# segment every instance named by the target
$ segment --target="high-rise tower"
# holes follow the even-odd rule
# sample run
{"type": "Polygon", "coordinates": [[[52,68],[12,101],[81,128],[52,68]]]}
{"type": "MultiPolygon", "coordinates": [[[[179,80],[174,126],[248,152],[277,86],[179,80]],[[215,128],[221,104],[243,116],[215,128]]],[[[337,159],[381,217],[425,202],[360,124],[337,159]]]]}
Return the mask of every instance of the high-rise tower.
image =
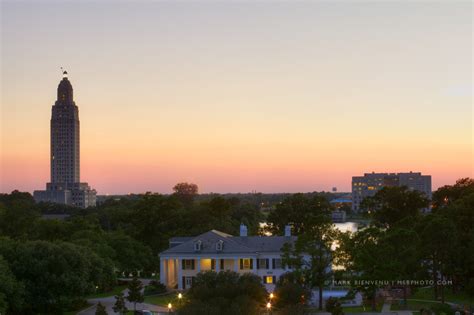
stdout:
{"type": "Polygon", "coordinates": [[[67,77],[67,72],[64,70],[63,78],[58,87],[57,92],[57,99],[52,108],[51,127],[51,158],[50,162],[51,168],[51,184],[64,184],[66,185],[80,182],[80,125],[78,112],[78,108],[75,104],[73,98],[73,89],[71,84],[67,77]]]}
{"type": "Polygon", "coordinates": [[[51,182],[47,184],[47,189],[44,191],[35,191],[34,196],[37,201],[42,201],[60,203],[77,206],[84,208],[95,205],[96,201],[96,194],[95,190],[91,189],[87,183],[80,183],[80,126],[78,108],[75,103],[73,97],[73,88],[67,76],[67,72],[65,71],[57,89],[57,99],[55,103],[52,107],[50,138],[51,144],[50,158],[51,174],[51,182]]]}

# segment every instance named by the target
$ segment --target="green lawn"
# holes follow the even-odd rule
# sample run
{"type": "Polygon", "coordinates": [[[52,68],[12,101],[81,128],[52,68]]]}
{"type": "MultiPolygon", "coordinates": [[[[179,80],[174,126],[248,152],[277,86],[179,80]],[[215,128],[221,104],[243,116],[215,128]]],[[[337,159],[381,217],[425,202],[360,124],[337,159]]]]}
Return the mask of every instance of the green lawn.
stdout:
{"type": "Polygon", "coordinates": [[[391,305],[391,310],[419,310],[423,308],[432,308],[430,307],[434,305],[432,304],[439,304],[438,302],[418,301],[407,300],[407,306],[403,305],[403,301],[395,302],[394,301],[391,305]]]}
{"type": "Polygon", "coordinates": [[[83,310],[92,306],[92,304],[88,304],[76,310],[68,311],[63,313],[63,315],[75,315],[79,312],[83,310]]]}
{"type": "Polygon", "coordinates": [[[126,289],[127,286],[125,285],[115,286],[111,291],[103,292],[101,292],[92,294],[85,297],[87,299],[98,298],[105,297],[114,296],[126,289]]]}
{"type": "MultiPolygon", "coordinates": [[[[369,313],[373,312],[371,306],[369,305],[365,306],[357,306],[343,307],[344,314],[345,313],[369,313]]],[[[374,312],[381,312],[383,304],[379,304],[376,307],[376,311],[374,312]]]]}
{"type": "MultiPolygon", "coordinates": [[[[445,287],[444,292],[446,302],[461,304],[469,304],[474,305],[474,297],[470,297],[467,293],[463,292],[453,293],[450,287],[445,287]]],[[[434,300],[434,293],[433,288],[420,288],[409,298],[413,299],[434,300]]]]}
{"type": "Polygon", "coordinates": [[[177,296],[174,292],[169,294],[160,295],[152,296],[145,296],[145,303],[147,303],[155,305],[163,306],[167,307],[168,303],[171,303],[175,306],[178,302],[177,296]]]}

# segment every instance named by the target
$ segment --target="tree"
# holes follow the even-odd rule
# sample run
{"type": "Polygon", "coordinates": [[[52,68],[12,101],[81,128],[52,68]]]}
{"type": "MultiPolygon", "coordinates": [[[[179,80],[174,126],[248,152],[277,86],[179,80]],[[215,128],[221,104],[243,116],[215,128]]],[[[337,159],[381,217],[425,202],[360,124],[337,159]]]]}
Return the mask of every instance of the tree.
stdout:
{"type": "Polygon", "coordinates": [[[182,201],[184,205],[188,206],[192,205],[193,202],[195,197],[198,193],[198,187],[196,184],[184,182],[183,183],[179,183],[174,186],[173,189],[175,195],[182,201]]]}
{"type": "Polygon", "coordinates": [[[128,309],[126,306],[126,303],[124,295],[121,291],[120,293],[115,296],[116,301],[113,307],[113,311],[120,314],[121,315],[123,315],[127,313],[128,309]]]}
{"type": "Polygon", "coordinates": [[[474,179],[468,178],[463,178],[456,181],[455,185],[446,185],[439,188],[433,194],[432,200],[433,206],[433,212],[446,207],[458,200],[470,194],[474,193],[474,179]]]}
{"type": "MultiPolygon", "coordinates": [[[[436,214],[433,214],[426,217],[422,224],[421,237],[423,246],[421,247],[422,253],[429,263],[426,267],[430,270],[434,284],[434,298],[437,299],[439,294],[438,285],[439,275],[443,278],[446,273],[449,273],[449,267],[451,264],[452,258],[456,252],[456,227],[451,221],[436,214]]],[[[443,304],[444,302],[444,294],[441,294],[443,304]]]]}
{"type": "Polygon", "coordinates": [[[134,311],[136,311],[136,304],[138,303],[142,303],[144,300],[144,296],[142,292],[143,288],[142,282],[135,277],[128,284],[128,291],[127,300],[134,304],[134,311]]]}
{"type": "Polygon", "coordinates": [[[10,268],[6,260],[0,255],[0,314],[13,313],[19,313],[24,303],[24,289],[23,284],[17,281],[10,268]]]}
{"type": "Polygon", "coordinates": [[[0,252],[9,263],[16,279],[24,284],[25,298],[28,302],[21,313],[55,313],[71,304],[75,300],[93,291],[97,284],[110,286],[107,281],[115,281],[112,266],[104,261],[89,249],[68,243],[53,243],[42,241],[17,242],[1,241],[0,252]],[[16,248],[13,252],[10,247],[16,248]]]}
{"type": "Polygon", "coordinates": [[[22,193],[14,190],[10,195],[4,194],[0,194],[0,234],[17,239],[27,239],[31,230],[31,226],[39,219],[39,213],[35,208],[34,200],[29,193],[22,193]]]}
{"type": "Polygon", "coordinates": [[[175,196],[165,196],[154,194],[148,194],[143,196],[137,203],[130,215],[129,219],[130,227],[127,234],[128,234],[143,244],[148,246],[155,252],[159,252],[168,247],[168,239],[177,235],[184,235],[180,232],[185,228],[182,225],[183,211],[182,206],[175,196]]]}
{"type": "Polygon", "coordinates": [[[339,240],[345,242],[338,248],[345,251],[344,256],[349,256],[345,261],[350,262],[345,266],[347,272],[351,274],[351,278],[355,280],[353,285],[356,290],[361,291],[372,304],[372,310],[376,311],[376,299],[377,291],[383,284],[383,280],[387,280],[389,276],[385,273],[385,262],[381,260],[384,251],[379,242],[383,235],[383,231],[379,228],[374,226],[369,227],[359,231],[351,237],[346,237],[339,240]]]}
{"type": "Polygon", "coordinates": [[[286,309],[291,310],[293,314],[298,312],[299,309],[304,309],[304,307],[308,302],[311,296],[311,290],[305,286],[305,282],[303,277],[300,273],[294,272],[290,272],[282,275],[279,279],[277,283],[275,288],[274,293],[276,297],[275,304],[276,307],[283,310],[286,309]]]}
{"type": "Polygon", "coordinates": [[[422,209],[427,208],[430,203],[420,191],[410,190],[404,186],[402,187],[385,187],[380,190],[372,197],[365,198],[361,205],[361,207],[372,214],[376,224],[385,227],[390,227],[396,224],[409,223],[413,223],[413,221],[418,219],[422,209]]]}
{"type": "Polygon", "coordinates": [[[302,274],[309,288],[318,288],[319,297],[319,309],[323,310],[323,289],[326,281],[330,279],[331,275],[331,267],[333,259],[331,247],[335,239],[336,234],[331,223],[319,222],[315,221],[305,224],[305,232],[299,236],[293,246],[288,243],[284,246],[284,251],[283,260],[284,264],[288,265],[297,272],[302,274]]]}
{"type": "Polygon", "coordinates": [[[157,260],[154,256],[150,247],[145,245],[122,232],[123,231],[118,231],[114,232],[111,232],[106,235],[107,244],[114,250],[114,261],[117,263],[116,268],[121,271],[127,274],[131,272],[144,271],[149,273],[160,268],[157,265],[157,260]]]}
{"type": "MultiPolygon", "coordinates": [[[[390,278],[390,280],[398,280],[402,281],[408,279],[415,279],[420,274],[421,260],[420,250],[421,246],[425,246],[424,243],[421,243],[418,234],[411,229],[400,227],[395,227],[385,231],[381,236],[378,246],[381,250],[380,251],[381,256],[379,258],[383,265],[384,271],[390,278]]],[[[403,294],[404,304],[407,305],[407,291],[408,285],[404,284],[403,287],[403,294]]]]}
{"type": "Polygon", "coordinates": [[[106,310],[106,307],[99,302],[97,305],[95,315],[106,315],[108,314],[106,310]]]}
{"type": "Polygon", "coordinates": [[[326,197],[322,195],[316,195],[310,198],[303,194],[298,193],[284,199],[281,203],[277,205],[275,210],[270,213],[267,220],[268,226],[268,230],[275,235],[282,234],[286,225],[291,225],[293,233],[297,235],[304,233],[307,226],[311,227],[316,223],[322,222],[327,223],[331,222],[330,214],[332,209],[326,197]]]}
{"type": "Polygon", "coordinates": [[[218,273],[211,271],[198,273],[192,286],[187,295],[189,302],[180,309],[180,314],[188,315],[195,314],[223,314],[234,315],[244,314],[255,315],[260,314],[261,305],[266,301],[266,291],[259,276],[249,273],[241,275],[232,271],[225,271],[218,273]]]}
{"type": "Polygon", "coordinates": [[[333,315],[344,315],[344,313],[340,302],[338,298],[330,297],[326,302],[326,310],[329,312],[333,315]]]}

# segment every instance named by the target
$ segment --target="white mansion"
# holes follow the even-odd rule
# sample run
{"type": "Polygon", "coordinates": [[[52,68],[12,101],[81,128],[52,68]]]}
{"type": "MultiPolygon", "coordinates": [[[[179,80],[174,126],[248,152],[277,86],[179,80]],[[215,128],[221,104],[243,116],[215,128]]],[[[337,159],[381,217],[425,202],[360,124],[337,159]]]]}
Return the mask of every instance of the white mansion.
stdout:
{"type": "Polygon", "coordinates": [[[169,239],[170,248],[160,253],[160,281],[168,288],[181,290],[190,288],[194,278],[200,271],[212,270],[216,272],[230,270],[240,273],[246,273],[250,272],[260,276],[268,291],[273,291],[276,282],[282,274],[289,271],[282,266],[281,249],[285,243],[292,243],[296,240],[296,236],[291,236],[291,229],[288,225],[285,229],[285,236],[247,236],[247,229],[246,225],[240,225],[240,236],[234,236],[214,230],[205,233],[195,237],[177,237],[169,239]]]}

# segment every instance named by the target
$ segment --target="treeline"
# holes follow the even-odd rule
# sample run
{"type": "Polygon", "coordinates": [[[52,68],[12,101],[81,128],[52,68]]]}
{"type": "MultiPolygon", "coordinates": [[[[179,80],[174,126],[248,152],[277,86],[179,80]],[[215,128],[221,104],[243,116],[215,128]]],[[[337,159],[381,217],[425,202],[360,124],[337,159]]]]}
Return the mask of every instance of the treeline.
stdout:
{"type": "MultiPolygon", "coordinates": [[[[116,285],[117,277],[131,275],[156,276],[159,269],[158,253],[168,247],[169,238],[177,236],[194,236],[212,229],[238,235],[241,222],[248,226],[250,235],[260,233],[259,222],[268,222],[267,231],[282,235],[286,224],[291,224],[293,234],[300,236],[293,247],[284,248],[284,262],[291,265],[297,272],[278,285],[280,292],[297,292],[293,297],[276,302],[279,307],[301,305],[301,292],[316,290],[322,295],[322,290],[332,279],[361,280],[406,280],[433,279],[435,299],[443,299],[445,287],[438,285],[438,281],[448,280],[453,283],[451,290],[474,294],[474,180],[464,178],[451,186],[443,186],[435,192],[431,203],[418,192],[398,187],[385,188],[363,203],[371,224],[355,233],[338,233],[330,221],[331,206],[327,194],[293,194],[278,202],[265,219],[262,215],[258,202],[247,202],[235,197],[227,198],[217,195],[210,198],[198,199],[198,186],[184,183],[177,185],[173,195],[148,194],[117,200],[108,200],[91,209],[63,208],[63,212],[72,214],[65,220],[45,220],[42,214],[57,213],[61,206],[49,204],[36,204],[30,194],[16,191],[0,195],[0,314],[58,314],[80,306],[88,294],[107,291],[116,285]],[[334,263],[344,266],[346,270],[334,272],[328,267],[334,263]],[[310,263],[301,260],[301,253],[310,254],[310,263]],[[422,214],[422,210],[432,205],[431,214],[422,214]],[[339,246],[335,252],[332,247],[335,240],[339,246]]],[[[375,302],[381,285],[354,285],[354,289],[363,292],[367,300],[375,302]]],[[[415,289],[415,285],[406,285],[402,289],[415,289]]]]}
{"type": "Polygon", "coordinates": [[[35,314],[40,313],[59,314],[66,310],[74,309],[84,303],[84,297],[89,294],[108,291],[115,285],[117,277],[141,274],[140,276],[156,276],[159,269],[158,253],[167,248],[169,238],[176,236],[193,236],[214,228],[229,233],[238,233],[240,223],[247,224],[251,233],[257,233],[262,219],[259,209],[253,205],[241,202],[236,198],[226,199],[216,195],[213,199],[198,202],[194,200],[197,193],[188,193],[178,190],[172,195],[145,194],[133,200],[109,200],[95,208],[83,209],[64,208],[72,215],[65,220],[45,219],[41,215],[51,213],[51,209],[58,210],[59,205],[36,204],[30,194],[16,191],[0,195],[0,314],[35,314]]]}
{"type": "Polygon", "coordinates": [[[454,294],[461,292],[474,296],[474,180],[466,178],[458,181],[454,185],[441,187],[433,195],[431,203],[416,191],[395,187],[385,188],[363,202],[366,212],[373,220],[370,226],[355,233],[340,234],[339,239],[339,248],[335,254],[336,262],[347,269],[335,276],[340,280],[347,280],[354,284],[367,280],[363,285],[353,285],[354,289],[363,292],[366,298],[371,301],[374,309],[380,287],[386,287],[383,283],[389,283],[402,290],[405,301],[408,293],[420,286],[433,284],[433,299],[445,302],[446,289],[452,290],[454,294]],[[431,214],[422,214],[422,209],[432,206],[431,214]]]}

